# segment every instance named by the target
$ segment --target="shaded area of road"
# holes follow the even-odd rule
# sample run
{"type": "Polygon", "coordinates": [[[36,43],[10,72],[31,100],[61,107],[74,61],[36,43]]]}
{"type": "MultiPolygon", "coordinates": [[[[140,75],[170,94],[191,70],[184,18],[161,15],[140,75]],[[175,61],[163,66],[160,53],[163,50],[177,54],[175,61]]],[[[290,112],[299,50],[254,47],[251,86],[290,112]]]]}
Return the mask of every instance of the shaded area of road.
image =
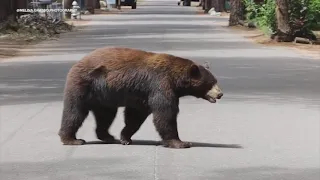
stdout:
{"type": "MultiPolygon", "coordinates": [[[[304,103],[319,104],[320,99],[319,76],[319,65],[314,62],[308,62],[285,58],[280,59],[259,58],[259,61],[255,58],[238,58],[234,60],[226,58],[198,58],[197,62],[201,64],[207,61],[211,62],[212,72],[216,74],[223,89],[226,95],[224,100],[239,98],[243,101],[250,100],[255,97],[261,101],[265,100],[277,102],[278,100],[290,102],[295,101],[301,101],[304,103]]],[[[19,64],[7,66],[0,66],[1,90],[0,100],[2,105],[7,104],[22,103],[59,101],[62,99],[62,95],[66,74],[74,62],[56,62],[54,63],[37,63],[19,64]]]]}
{"type": "MultiPolygon", "coordinates": [[[[289,50],[278,48],[266,48],[252,43],[238,35],[234,34],[229,30],[220,26],[227,23],[227,19],[223,17],[214,18],[209,16],[199,15],[192,15],[195,11],[194,7],[183,7],[171,6],[171,11],[188,12],[188,15],[165,14],[149,15],[140,14],[140,9],[129,11],[134,14],[125,13],[120,15],[98,15],[92,16],[92,20],[86,27],[79,31],[62,35],[62,38],[56,41],[44,42],[30,48],[24,49],[22,54],[33,55],[11,59],[0,64],[1,93],[0,98],[0,104],[61,101],[65,75],[74,62],[96,48],[104,46],[118,46],[134,48],[157,52],[163,52],[185,57],[193,60],[200,64],[206,61],[211,62],[212,72],[217,76],[226,95],[225,100],[240,99],[244,101],[254,99],[258,101],[270,101],[303,102],[309,104],[319,104],[320,98],[320,81],[319,77],[320,61],[305,58],[298,54],[289,50]]],[[[141,9],[150,9],[150,5],[141,9]]]]}

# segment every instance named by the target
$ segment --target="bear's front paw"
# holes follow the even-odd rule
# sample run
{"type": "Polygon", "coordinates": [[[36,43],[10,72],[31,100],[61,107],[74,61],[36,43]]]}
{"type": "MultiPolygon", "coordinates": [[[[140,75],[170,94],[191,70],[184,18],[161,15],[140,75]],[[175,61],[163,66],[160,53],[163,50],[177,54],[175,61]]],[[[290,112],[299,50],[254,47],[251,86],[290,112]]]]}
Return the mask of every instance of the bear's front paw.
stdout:
{"type": "Polygon", "coordinates": [[[62,141],[63,145],[82,145],[86,143],[86,141],[82,139],[75,139],[71,140],[64,140],[62,141]]]}
{"type": "Polygon", "coordinates": [[[120,139],[120,143],[123,145],[128,145],[132,144],[132,140],[127,138],[121,137],[120,139]]]}
{"type": "Polygon", "coordinates": [[[163,146],[169,148],[190,148],[192,144],[189,142],[184,142],[180,140],[166,140],[164,141],[163,142],[163,146]]]}

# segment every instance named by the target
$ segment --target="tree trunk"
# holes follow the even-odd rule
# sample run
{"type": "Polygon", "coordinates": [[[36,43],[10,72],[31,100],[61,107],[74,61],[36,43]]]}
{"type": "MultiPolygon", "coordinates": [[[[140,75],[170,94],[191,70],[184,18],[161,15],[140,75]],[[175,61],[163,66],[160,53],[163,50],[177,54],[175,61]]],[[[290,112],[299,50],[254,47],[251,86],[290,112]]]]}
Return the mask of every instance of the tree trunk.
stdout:
{"type": "Polygon", "coordinates": [[[213,1],[212,4],[213,8],[214,7],[216,12],[220,12],[224,11],[225,7],[224,9],[225,1],[226,0],[212,0],[213,1]]]}
{"type": "MultiPolygon", "coordinates": [[[[72,8],[72,4],[73,0],[65,0],[63,1],[64,5],[64,9],[71,9],[72,8]]],[[[72,18],[71,17],[71,12],[65,12],[65,17],[68,19],[72,18]]]]}
{"type": "Polygon", "coordinates": [[[14,0],[0,0],[0,21],[4,20],[8,20],[9,16],[11,20],[16,20],[16,1],[14,0]]]}
{"type": "Polygon", "coordinates": [[[85,0],[85,6],[86,10],[90,12],[90,14],[94,14],[95,12],[94,13],[95,5],[95,1],[97,0],[85,0]]]}
{"type": "Polygon", "coordinates": [[[95,9],[100,9],[101,8],[100,4],[100,0],[95,0],[95,9]]]}
{"type": "Polygon", "coordinates": [[[208,0],[202,0],[202,10],[205,10],[206,5],[206,1],[208,0]]]}
{"type": "MultiPolygon", "coordinates": [[[[17,4],[16,2],[16,8],[19,9],[26,9],[28,5],[28,2],[25,0],[16,0],[17,4]]],[[[30,14],[28,13],[24,13],[18,12],[20,13],[16,13],[18,18],[20,18],[20,16],[26,14],[30,14]]]]}
{"type": "Polygon", "coordinates": [[[212,7],[212,3],[213,5],[212,1],[214,0],[205,0],[205,11],[203,12],[208,13],[208,12],[212,7]]]}
{"type": "Polygon", "coordinates": [[[204,0],[199,0],[199,2],[198,7],[202,7],[204,2],[204,0]]]}
{"type": "Polygon", "coordinates": [[[116,0],[116,8],[120,10],[121,8],[121,0],[116,0]]]}
{"type": "Polygon", "coordinates": [[[218,5],[219,3],[219,12],[225,12],[225,0],[217,0],[219,1],[218,5]]]}
{"type": "Polygon", "coordinates": [[[291,30],[289,22],[289,11],[288,13],[289,8],[288,4],[288,0],[276,0],[276,9],[277,25],[277,29],[276,40],[279,42],[283,41],[285,42],[289,42],[293,41],[293,37],[291,33],[291,30]]]}
{"type": "Polygon", "coordinates": [[[243,6],[242,0],[231,0],[231,7],[229,21],[229,26],[234,26],[239,24],[239,20],[243,20],[244,19],[244,15],[243,6]]]}
{"type": "MultiPolygon", "coordinates": [[[[219,4],[220,2],[219,1],[221,0],[211,0],[212,2],[212,7],[214,7],[214,9],[216,12],[220,12],[220,8],[219,4]]],[[[210,9],[211,9],[211,8],[210,7],[210,9]]]]}

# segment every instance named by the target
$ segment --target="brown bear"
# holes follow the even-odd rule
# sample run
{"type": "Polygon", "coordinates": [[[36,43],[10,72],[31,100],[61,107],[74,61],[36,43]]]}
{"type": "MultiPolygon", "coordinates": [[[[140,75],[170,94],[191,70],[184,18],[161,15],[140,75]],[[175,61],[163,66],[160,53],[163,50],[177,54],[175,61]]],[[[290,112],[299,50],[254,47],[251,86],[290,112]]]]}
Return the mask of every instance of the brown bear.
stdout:
{"type": "Polygon", "coordinates": [[[86,143],[84,140],[76,138],[76,134],[90,111],[93,113],[96,123],[96,134],[98,139],[107,142],[113,142],[115,139],[108,131],[117,113],[118,107],[125,107],[124,115],[125,119],[125,127],[121,130],[120,140],[121,144],[127,145],[132,143],[131,138],[138,130],[148,116],[152,113],[154,125],[162,140],[163,147],[178,148],[186,148],[191,146],[191,143],[181,141],[178,134],[177,125],[177,117],[179,110],[179,98],[185,96],[192,96],[205,99],[212,103],[221,98],[223,94],[217,84],[217,80],[213,74],[205,67],[187,59],[167,54],[148,52],[136,49],[117,47],[105,47],[97,49],[90,53],[72,67],[68,73],[65,86],[64,92],[62,121],[59,133],[61,140],[64,145],[81,145],[86,143]]]}

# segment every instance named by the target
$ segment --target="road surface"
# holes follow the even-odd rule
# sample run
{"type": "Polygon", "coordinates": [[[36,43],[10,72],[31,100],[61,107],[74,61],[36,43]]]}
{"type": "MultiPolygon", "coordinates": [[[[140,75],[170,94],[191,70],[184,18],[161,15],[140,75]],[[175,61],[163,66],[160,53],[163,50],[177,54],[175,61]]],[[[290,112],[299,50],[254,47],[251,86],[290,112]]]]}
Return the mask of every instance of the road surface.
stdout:
{"type": "MultiPolygon", "coordinates": [[[[135,10],[129,10],[122,14],[89,16],[93,19],[80,31],[64,34],[58,41],[44,42],[24,50],[24,55],[34,55],[3,60],[0,64],[0,172],[1,180],[43,180],[106,179],[115,180],[126,179],[149,180],[153,179],[160,180],[271,180],[319,180],[319,175],[320,61],[303,56],[289,49],[266,47],[253,43],[221,26],[227,23],[227,18],[204,15],[197,15],[195,7],[178,7],[176,0],[165,1],[147,0],[135,10]],[[182,140],[193,142],[194,146],[188,149],[169,149],[158,145],[159,137],[155,130],[150,116],[133,138],[133,145],[125,146],[118,144],[101,144],[96,138],[94,132],[95,125],[91,113],[77,135],[90,143],[83,146],[62,146],[57,133],[60,125],[62,106],[62,94],[66,73],[73,64],[93,49],[107,45],[129,47],[159,52],[164,52],[189,58],[199,63],[207,61],[211,62],[211,71],[216,75],[225,95],[217,104],[211,104],[203,100],[187,97],[181,100],[178,122],[180,136],[182,140]]],[[[118,138],[123,125],[122,109],[120,109],[110,132],[118,138]]]]}

